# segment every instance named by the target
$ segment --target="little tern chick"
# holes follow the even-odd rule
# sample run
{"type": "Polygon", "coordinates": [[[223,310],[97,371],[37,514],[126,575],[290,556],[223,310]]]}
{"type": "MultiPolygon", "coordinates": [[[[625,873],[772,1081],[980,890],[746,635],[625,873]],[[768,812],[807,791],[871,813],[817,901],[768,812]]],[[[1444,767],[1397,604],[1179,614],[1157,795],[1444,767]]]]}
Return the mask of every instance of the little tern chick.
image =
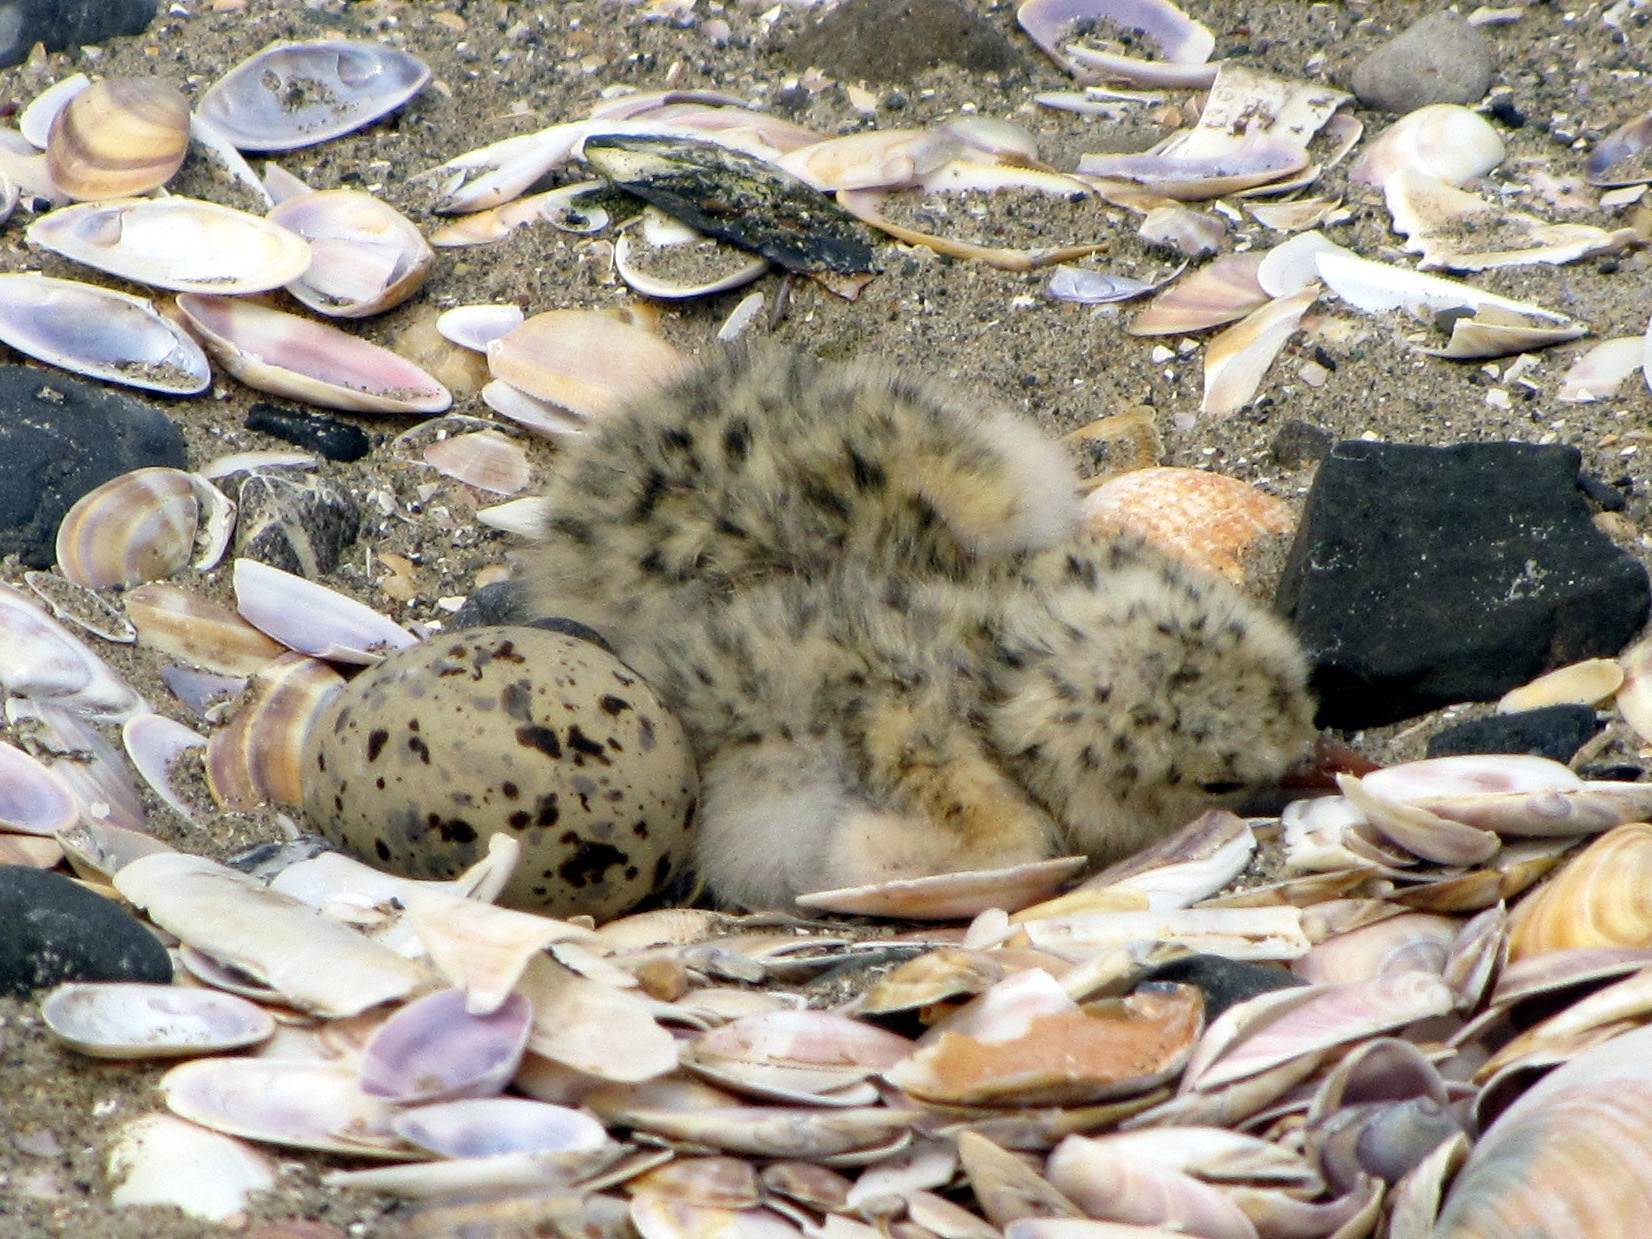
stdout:
{"type": "Polygon", "coordinates": [[[519,573],[530,609],[590,624],[654,686],[687,727],[703,785],[694,859],[709,892],[727,904],[785,906],[808,891],[1084,853],[1101,863],[1127,855],[1212,807],[1276,780],[1307,748],[1312,731],[1306,660],[1285,624],[1231,588],[1132,539],[1096,536],[1078,525],[1075,478],[1060,449],[1023,421],[956,402],[875,366],[823,364],[794,351],[731,349],[602,420],[564,450],[546,494],[548,516],[519,573]]]}

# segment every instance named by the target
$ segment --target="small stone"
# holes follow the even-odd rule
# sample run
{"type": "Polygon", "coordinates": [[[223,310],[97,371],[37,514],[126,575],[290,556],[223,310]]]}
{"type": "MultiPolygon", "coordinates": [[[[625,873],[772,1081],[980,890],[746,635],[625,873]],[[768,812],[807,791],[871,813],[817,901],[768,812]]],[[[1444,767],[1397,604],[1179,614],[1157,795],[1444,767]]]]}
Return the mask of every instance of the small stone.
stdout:
{"type": "Polygon", "coordinates": [[[919,74],[945,61],[979,73],[1026,72],[1026,58],[994,24],[958,0],[845,0],[818,22],[798,35],[781,52],[783,59],[800,70],[813,66],[838,79],[906,83],[919,74]]]}
{"type": "Polygon", "coordinates": [[[172,421],[151,404],[116,391],[34,367],[0,365],[0,557],[16,553],[26,567],[47,568],[54,564],[56,530],[68,508],[82,495],[118,475],[144,466],[188,467],[184,439],[172,421]]]}
{"type": "Polygon", "coordinates": [[[47,51],[54,52],[86,44],[100,44],[115,36],[132,35],[143,32],[154,18],[157,0],[0,0],[0,68],[21,63],[37,41],[43,43],[47,51]]]}
{"type": "Polygon", "coordinates": [[[1646,570],[1595,527],[1578,479],[1580,453],[1573,447],[1506,442],[1425,447],[1358,440],[1337,444],[1318,471],[1281,579],[1276,605],[1294,621],[1311,659],[1322,725],[1348,729],[1384,725],[1453,702],[1491,700],[1555,667],[1587,658],[1614,656],[1643,624],[1652,605],[1646,570]]]}
{"type": "Polygon", "coordinates": [[[266,402],[257,402],[249,410],[245,423],[246,427],[314,451],[327,459],[343,462],[353,461],[365,456],[371,447],[371,439],[364,430],[332,417],[300,409],[286,408],[266,402]]]}
{"type": "Polygon", "coordinates": [[[314,580],[334,570],[344,550],[357,536],[361,516],[359,504],[339,484],[318,476],[298,476],[285,471],[248,474],[237,495],[239,510],[235,542],[237,555],[258,560],[288,572],[314,580]]]}
{"type": "Polygon", "coordinates": [[[1454,12],[1440,11],[1421,19],[1366,57],[1354,69],[1350,84],[1358,99],[1366,105],[1404,115],[1423,106],[1440,103],[1470,104],[1484,97],[1494,69],[1490,46],[1479,31],[1454,12]]]}
{"type": "Polygon", "coordinates": [[[1303,981],[1284,969],[1254,962],[1233,960],[1220,956],[1196,954],[1172,961],[1153,970],[1143,977],[1142,981],[1173,982],[1192,985],[1204,995],[1206,1027],[1228,1008],[1240,1002],[1277,989],[1303,985],[1303,981]]]}
{"type": "Polygon", "coordinates": [[[66,981],[134,981],[164,984],[172,981],[173,971],[168,953],[154,934],[123,908],[56,873],[19,866],[0,866],[0,994],[21,997],[66,981]]]}
{"type": "Polygon", "coordinates": [[[1282,468],[1297,469],[1321,461],[1331,448],[1333,437],[1329,431],[1300,420],[1294,419],[1286,422],[1276,434],[1269,446],[1270,458],[1282,468]]]}
{"type": "Polygon", "coordinates": [[[1446,728],[1429,739],[1426,753],[1429,758],[1466,754],[1520,753],[1538,755],[1566,764],[1586,742],[1599,732],[1604,724],[1594,709],[1586,705],[1562,704],[1508,714],[1495,714],[1484,718],[1466,721],[1446,728]]]}

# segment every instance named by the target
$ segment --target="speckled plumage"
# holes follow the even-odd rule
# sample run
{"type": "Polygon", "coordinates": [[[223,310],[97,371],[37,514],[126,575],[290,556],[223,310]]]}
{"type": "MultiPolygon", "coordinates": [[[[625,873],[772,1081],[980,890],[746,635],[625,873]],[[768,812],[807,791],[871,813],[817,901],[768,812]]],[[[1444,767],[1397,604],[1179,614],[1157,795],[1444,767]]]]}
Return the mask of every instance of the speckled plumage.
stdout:
{"type": "Polygon", "coordinates": [[[1281,623],[1229,589],[1133,541],[1098,538],[1076,528],[1075,479],[1058,448],[1022,422],[946,400],[872,367],[826,365],[792,352],[735,350],[601,423],[566,451],[550,484],[543,539],[523,557],[522,579],[535,610],[589,623],[650,681],[685,724],[701,766],[702,798],[695,861],[712,892],[729,903],[782,904],[804,891],[1083,851],[1102,861],[1126,854],[1214,804],[1276,778],[1307,744],[1311,714],[1303,655],[1281,623]]]}

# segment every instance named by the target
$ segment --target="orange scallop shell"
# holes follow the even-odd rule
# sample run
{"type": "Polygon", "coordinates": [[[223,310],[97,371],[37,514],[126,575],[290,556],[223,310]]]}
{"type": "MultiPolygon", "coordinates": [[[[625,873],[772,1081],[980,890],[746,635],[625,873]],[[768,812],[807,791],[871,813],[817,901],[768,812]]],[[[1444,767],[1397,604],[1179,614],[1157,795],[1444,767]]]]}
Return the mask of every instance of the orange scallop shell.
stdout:
{"type": "Polygon", "coordinates": [[[1652,824],[1636,822],[1614,827],[1578,854],[1548,883],[1515,907],[1509,922],[1510,961],[1548,951],[1584,947],[1652,948],[1652,824]]]}

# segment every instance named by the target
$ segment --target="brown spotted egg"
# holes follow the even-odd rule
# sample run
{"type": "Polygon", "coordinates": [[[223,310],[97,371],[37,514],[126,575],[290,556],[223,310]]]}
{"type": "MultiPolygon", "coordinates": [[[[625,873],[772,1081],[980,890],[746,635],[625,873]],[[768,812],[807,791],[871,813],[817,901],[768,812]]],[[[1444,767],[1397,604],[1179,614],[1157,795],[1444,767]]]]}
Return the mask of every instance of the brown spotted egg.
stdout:
{"type": "Polygon", "coordinates": [[[660,886],[686,862],[697,791],[695,766],[681,726],[636,673],[598,645],[535,627],[480,627],[442,636],[392,654],[355,678],[332,702],[308,735],[302,760],[305,812],[321,834],[368,863],[411,878],[451,878],[484,855],[490,835],[505,831],[522,844],[522,857],[500,902],[558,916],[585,914],[601,919],[622,914],[660,886]]]}

